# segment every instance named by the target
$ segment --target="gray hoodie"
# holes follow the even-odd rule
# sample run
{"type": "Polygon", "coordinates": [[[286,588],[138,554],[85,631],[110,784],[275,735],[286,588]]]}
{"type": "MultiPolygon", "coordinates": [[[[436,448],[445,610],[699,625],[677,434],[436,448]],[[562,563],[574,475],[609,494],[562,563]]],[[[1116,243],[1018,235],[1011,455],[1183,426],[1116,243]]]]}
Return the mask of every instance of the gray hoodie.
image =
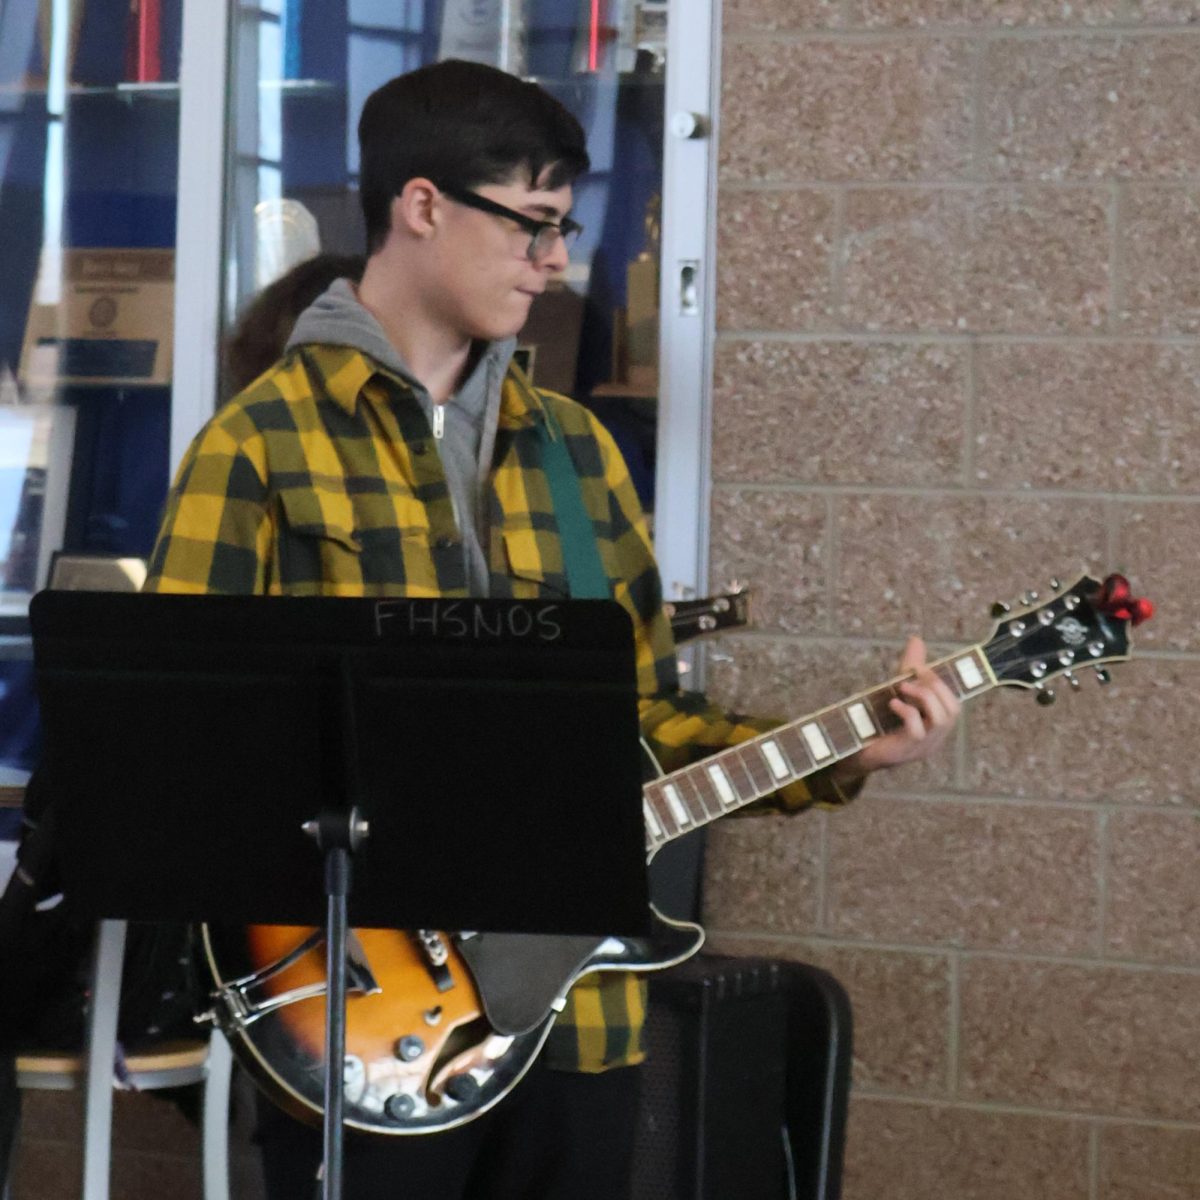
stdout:
{"type": "Polygon", "coordinates": [[[318,344],[349,346],[362,352],[409,384],[429,423],[443,466],[463,543],[469,592],[480,597],[488,595],[489,577],[485,551],[487,515],[483,497],[494,448],[502,384],[517,338],[488,343],[468,377],[441,408],[442,429],[439,437],[433,402],[425,385],[415,377],[372,314],[360,303],[349,280],[339,278],[298,319],[287,345],[318,344]]]}

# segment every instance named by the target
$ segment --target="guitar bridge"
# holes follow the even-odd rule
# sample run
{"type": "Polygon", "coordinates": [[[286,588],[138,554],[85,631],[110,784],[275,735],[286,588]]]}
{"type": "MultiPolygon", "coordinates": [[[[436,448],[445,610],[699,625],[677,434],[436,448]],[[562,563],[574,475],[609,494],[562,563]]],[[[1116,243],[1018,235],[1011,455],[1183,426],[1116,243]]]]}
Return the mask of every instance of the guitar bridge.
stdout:
{"type": "Polygon", "coordinates": [[[453,978],[448,966],[449,956],[449,948],[444,938],[439,932],[432,930],[415,930],[414,936],[425,959],[426,965],[438,991],[443,992],[450,990],[454,985],[453,978]]]}

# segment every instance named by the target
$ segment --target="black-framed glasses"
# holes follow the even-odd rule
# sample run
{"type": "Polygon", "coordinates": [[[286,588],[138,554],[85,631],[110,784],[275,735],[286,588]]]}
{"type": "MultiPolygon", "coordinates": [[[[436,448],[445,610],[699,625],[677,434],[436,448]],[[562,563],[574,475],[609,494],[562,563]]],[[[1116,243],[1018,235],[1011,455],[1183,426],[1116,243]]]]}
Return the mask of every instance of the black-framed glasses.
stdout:
{"type": "Polygon", "coordinates": [[[500,204],[472,191],[462,189],[442,187],[441,191],[455,202],[479,211],[511,220],[532,237],[527,252],[528,259],[535,264],[545,260],[552,252],[557,238],[561,237],[568,251],[583,229],[582,225],[568,217],[564,217],[558,222],[542,221],[500,204]]]}

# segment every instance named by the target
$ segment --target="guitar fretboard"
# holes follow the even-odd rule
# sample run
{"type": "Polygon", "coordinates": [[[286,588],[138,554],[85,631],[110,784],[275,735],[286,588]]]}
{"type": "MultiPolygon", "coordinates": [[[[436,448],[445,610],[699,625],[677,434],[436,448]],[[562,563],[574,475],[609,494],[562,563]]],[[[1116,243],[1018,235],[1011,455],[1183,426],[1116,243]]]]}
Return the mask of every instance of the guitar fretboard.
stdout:
{"type": "MultiPolygon", "coordinates": [[[[897,688],[907,677],[901,677],[742,743],[653,781],[644,787],[644,810],[647,852],[651,852],[670,841],[852,755],[872,741],[901,725],[900,718],[888,707],[891,699],[903,698],[897,688]]],[[[976,646],[934,663],[931,668],[961,700],[971,698],[991,689],[996,681],[982,647],[976,646]]]]}

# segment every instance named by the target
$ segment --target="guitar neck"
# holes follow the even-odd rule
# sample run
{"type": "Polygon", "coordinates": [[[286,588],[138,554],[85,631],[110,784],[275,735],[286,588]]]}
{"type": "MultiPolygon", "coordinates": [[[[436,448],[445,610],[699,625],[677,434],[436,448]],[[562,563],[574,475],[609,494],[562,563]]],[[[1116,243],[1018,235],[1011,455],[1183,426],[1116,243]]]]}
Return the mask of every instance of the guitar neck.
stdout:
{"type": "MultiPolygon", "coordinates": [[[[910,677],[901,677],[746,741],[651,782],[644,787],[644,811],[648,852],[845,758],[902,724],[888,703],[899,696],[898,685],[910,677]]],[[[997,682],[982,646],[974,646],[931,664],[931,668],[963,701],[989,691],[997,682]]]]}

